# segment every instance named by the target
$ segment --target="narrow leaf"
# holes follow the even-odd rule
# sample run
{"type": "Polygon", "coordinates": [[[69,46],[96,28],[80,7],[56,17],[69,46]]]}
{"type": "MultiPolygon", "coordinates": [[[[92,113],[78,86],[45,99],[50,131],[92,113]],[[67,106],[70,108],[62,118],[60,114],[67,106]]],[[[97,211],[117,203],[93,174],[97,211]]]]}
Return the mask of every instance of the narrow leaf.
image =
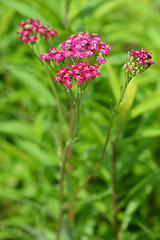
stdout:
{"type": "Polygon", "coordinates": [[[52,105],[52,106],[56,104],[54,96],[51,93],[41,81],[41,79],[38,79],[36,78],[25,69],[23,70],[15,66],[11,65],[7,65],[7,68],[17,79],[18,80],[35,93],[37,93],[40,99],[39,101],[43,103],[44,104],[48,105],[52,105]]]}
{"type": "Polygon", "coordinates": [[[120,94],[120,80],[118,80],[118,79],[115,72],[114,71],[112,67],[108,61],[106,65],[105,63],[105,67],[108,74],[110,87],[111,87],[115,100],[118,101],[120,94]]]}
{"type": "Polygon", "coordinates": [[[141,103],[135,106],[132,110],[130,116],[130,118],[134,118],[145,112],[150,110],[157,109],[160,105],[160,95],[155,95],[157,96],[152,96],[152,97],[146,100],[145,100],[141,103]]]}
{"type": "Polygon", "coordinates": [[[11,134],[14,134],[19,135],[24,137],[24,136],[26,137],[33,136],[33,133],[32,126],[29,124],[28,123],[17,120],[9,120],[11,121],[0,122],[0,132],[11,134]]]}

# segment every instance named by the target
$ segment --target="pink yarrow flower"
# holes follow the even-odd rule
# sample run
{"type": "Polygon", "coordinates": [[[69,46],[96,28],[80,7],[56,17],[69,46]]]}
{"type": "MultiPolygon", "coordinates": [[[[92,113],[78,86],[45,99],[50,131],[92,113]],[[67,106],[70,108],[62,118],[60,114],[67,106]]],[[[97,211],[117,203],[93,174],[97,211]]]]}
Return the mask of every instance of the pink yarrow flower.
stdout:
{"type": "MultiPolygon", "coordinates": [[[[45,60],[58,75],[52,79],[58,81],[61,86],[69,93],[68,88],[72,88],[75,82],[79,89],[83,91],[96,77],[100,75],[100,72],[98,72],[99,66],[100,64],[104,64],[106,62],[106,58],[109,52],[112,48],[112,45],[106,43],[101,41],[101,36],[94,34],[87,33],[81,32],[81,33],[69,36],[67,40],[63,41],[63,43],[59,45],[60,50],[53,48],[51,49],[40,56],[40,60],[45,60]],[[57,72],[57,68],[60,69],[57,72]]],[[[48,32],[46,32],[46,37],[48,37],[48,32]]]]}
{"type": "Polygon", "coordinates": [[[62,69],[57,71],[57,73],[60,73],[55,77],[52,79],[60,82],[61,85],[64,85],[70,88],[73,86],[74,79],[75,79],[78,87],[79,84],[83,84],[82,86],[82,90],[84,86],[85,88],[85,82],[91,79],[91,81],[95,79],[95,77],[100,75],[100,73],[98,71],[99,66],[93,65],[89,66],[87,62],[79,62],[79,63],[75,65],[71,64],[68,65],[68,68],[62,68],[62,69]]]}
{"type": "Polygon", "coordinates": [[[53,37],[57,35],[57,33],[54,29],[50,30],[48,30],[49,26],[46,26],[42,25],[38,19],[28,19],[30,20],[23,21],[20,23],[19,24],[20,27],[22,27],[22,30],[21,30],[16,33],[21,35],[20,38],[23,42],[23,43],[32,42],[32,44],[38,40],[39,36],[47,38],[50,36],[53,37]],[[27,36],[27,38],[24,37],[27,36]]]}
{"type": "Polygon", "coordinates": [[[27,43],[29,40],[29,38],[24,35],[20,37],[20,40],[24,41],[23,42],[23,43],[27,43]]]}
{"type": "Polygon", "coordinates": [[[101,64],[105,64],[106,63],[106,59],[104,57],[100,56],[98,57],[97,58],[97,63],[101,64]]]}
{"type": "Polygon", "coordinates": [[[130,80],[135,76],[139,74],[147,69],[152,65],[156,63],[150,59],[152,59],[151,52],[146,51],[146,50],[141,49],[139,50],[128,51],[128,62],[124,64],[123,68],[124,72],[125,73],[127,78],[130,80]]]}
{"type": "Polygon", "coordinates": [[[35,35],[31,35],[29,39],[30,42],[34,42],[38,39],[35,35]]]}
{"type": "MultiPolygon", "coordinates": [[[[66,40],[59,46],[61,50],[61,58],[58,59],[58,61],[64,60],[69,61],[73,61],[72,58],[79,58],[79,60],[87,57],[89,61],[93,64],[95,63],[95,59],[97,58],[97,63],[99,64],[103,64],[107,61],[105,59],[112,48],[112,45],[110,45],[104,42],[101,42],[101,38],[100,36],[96,34],[92,34],[84,32],[81,32],[80,34],[74,35],[69,36],[67,40],[66,40]]],[[[57,62],[57,58],[55,58],[54,54],[52,54],[48,51],[44,54],[46,54],[50,56],[50,60],[52,60],[57,62]]],[[[44,56],[40,58],[42,60],[46,60],[44,56]]],[[[47,31],[45,37],[49,37],[47,31]]],[[[57,52],[59,51],[58,49],[57,52]]]]}

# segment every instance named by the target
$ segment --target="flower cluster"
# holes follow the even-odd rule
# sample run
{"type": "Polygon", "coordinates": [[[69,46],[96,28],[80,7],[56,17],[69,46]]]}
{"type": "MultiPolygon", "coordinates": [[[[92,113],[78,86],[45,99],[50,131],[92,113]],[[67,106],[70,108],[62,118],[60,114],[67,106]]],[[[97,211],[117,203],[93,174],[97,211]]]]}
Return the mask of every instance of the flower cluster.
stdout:
{"type": "Polygon", "coordinates": [[[22,30],[21,30],[16,33],[21,35],[20,38],[23,42],[24,43],[30,42],[34,43],[38,38],[38,36],[43,37],[43,35],[46,39],[50,36],[52,37],[57,35],[57,33],[54,29],[48,30],[49,26],[46,26],[42,25],[38,19],[28,19],[30,20],[23,21],[20,23],[19,24],[20,27],[22,27],[22,30]]]}
{"type": "Polygon", "coordinates": [[[151,52],[147,52],[146,50],[140,49],[142,50],[138,50],[128,51],[128,62],[124,64],[123,69],[128,79],[130,80],[131,78],[144,71],[148,68],[153,64],[156,63],[151,60],[152,59],[151,52]]]}
{"type": "Polygon", "coordinates": [[[40,60],[44,60],[51,66],[53,70],[60,74],[52,79],[60,82],[58,83],[66,89],[72,88],[74,79],[79,88],[83,91],[93,79],[95,79],[96,75],[101,75],[97,72],[100,64],[104,64],[106,62],[106,58],[109,52],[113,46],[101,41],[102,37],[96,34],[91,34],[87,32],[81,32],[78,34],[69,36],[68,39],[63,42],[59,47],[60,49],[53,48],[46,52],[40,56],[40,60]],[[57,71],[57,67],[63,68],[57,71]],[[67,88],[64,87],[65,84],[67,88]],[[64,67],[69,66],[66,68],[64,67]]]}
{"type": "Polygon", "coordinates": [[[80,62],[76,65],[70,64],[69,63],[67,68],[62,68],[62,69],[57,71],[58,75],[52,79],[58,81],[60,85],[65,85],[69,88],[71,88],[73,85],[73,81],[75,81],[77,85],[77,86],[81,88],[81,90],[84,90],[92,80],[94,80],[97,75],[101,75],[100,74],[98,71],[99,66],[93,65],[89,66],[87,62],[80,62]]]}
{"type": "Polygon", "coordinates": [[[106,61],[105,57],[106,58],[109,52],[112,48],[112,45],[110,45],[104,42],[100,41],[101,37],[96,34],[92,34],[84,32],[82,32],[76,35],[72,35],[65,41],[59,46],[61,50],[55,50],[57,49],[53,48],[40,56],[41,61],[42,60],[52,60],[56,62],[59,61],[63,61],[66,57],[68,61],[69,60],[73,58],[84,59],[82,58],[88,57],[89,61],[92,61],[94,57],[96,60],[97,64],[104,64],[106,61]]]}

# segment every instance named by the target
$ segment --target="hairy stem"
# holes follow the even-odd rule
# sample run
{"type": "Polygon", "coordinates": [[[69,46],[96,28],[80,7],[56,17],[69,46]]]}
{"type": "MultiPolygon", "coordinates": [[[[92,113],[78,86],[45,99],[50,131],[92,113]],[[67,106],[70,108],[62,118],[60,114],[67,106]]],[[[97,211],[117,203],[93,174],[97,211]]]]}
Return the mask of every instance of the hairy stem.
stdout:
{"type": "Polygon", "coordinates": [[[117,215],[118,215],[117,198],[117,167],[116,154],[116,150],[119,137],[120,131],[121,131],[122,123],[121,121],[117,128],[116,135],[112,148],[112,197],[113,213],[114,211],[113,218],[113,224],[115,236],[115,240],[119,240],[119,229],[117,215]]]}
{"type": "MultiPolygon", "coordinates": [[[[60,184],[59,202],[60,206],[59,211],[59,215],[57,227],[57,233],[56,240],[59,240],[60,238],[61,231],[62,225],[63,216],[64,212],[63,204],[64,200],[63,190],[64,186],[64,175],[65,167],[67,160],[68,152],[71,146],[69,141],[66,141],[65,149],[64,154],[64,156],[60,165],[60,180],[59,184],[60,184]]],[[[72,135],[71,140],[73,140],[77,132],[79,125],[80,106],[80,101],[81,95],[82,94],[78,93],[77,100],[78,101],[73,104],[76,104],[76,108],[75,109],[76,113],[76,117],[75,122],[76,120],[76,125],[74,131],[72,135]]],[[[72,132],[72,129],[71,130],[72,132]]]]}
{"type": "Polygon", "coordinates": [[[78,194],[83,188],[91,178],[95,172],[98,168],[104,157],[109,140],[110,136],[113,123],[114,118],[120,104],[123,98],[128,82],[127,80],[126,80],[119,99],[117,103],[112,112],[112,113],[108,129],[105,143],[103,149],[102,153],[99,159],[95,164],[91,172],[81,185],[80,185],[74,194],[68,201],[66,207],[65,205],[65,209],[69,207],[77,196],[78,194]]]}
{"type": "Polygon", "coordinates": [[[75,136],[79,126],[80,112],[80,106],[81,94],[82,94],[80,90],[79,89],[77,96],[76,109],[75,107],[76,115],[76,125],[73,133],[71,138],[73,139],[75,136]]]}
{"type": "Polygon", "coordinates": [[[116,161],[115,157],[112,156],[112,201],[114,214],[113,217],[113,224],[115,236],[115,239],[117,240],[119,239],[118,226],[118,222],[117,215],[118,211],[117,206],[117,183],[116,185],[117,181],[117,172],[116,161]]]}
{"type": "MultiPolygon", "coordinates": [[[[71,109],[72,105],[70,98],[68,97],[66,101],[66,120],[67,126],[66,135],[66,139],[70,139],[71,137],[73,126],[75,118],[74,103],[73,104],[73,110],[72,107],[71,109]]],[[[68,209],[68,216],[70,221],[73,222],[74,222],[75,219],[74,214],[74,210],[73,206],[70,206],[68,209]]],[[[67,165],[66,173],[67,175],[71,175],[72,173],[72,165],[73,164],[69,163],[67,165]]],[[[72,145],[70,145],[69,148],[67,158],[68,160],[72,155],[72,145]]]]}
{"type": "Polygon", "coordinates": [[[59,211],[59,215],[57,227],[57,233],[56,240],[59,240],[60,238],[62,223],[63,215],[64,211],[63,206],[64,197],[63,194],[64,180],[64,176],[65,164],[67,160],[67,158],[69,147],[69,142],[68,144],[66,143],[64,156],[60,165],[60,179],[59,184],[60,188],[59,197],[59,203],[60,207],[59,211]]]}

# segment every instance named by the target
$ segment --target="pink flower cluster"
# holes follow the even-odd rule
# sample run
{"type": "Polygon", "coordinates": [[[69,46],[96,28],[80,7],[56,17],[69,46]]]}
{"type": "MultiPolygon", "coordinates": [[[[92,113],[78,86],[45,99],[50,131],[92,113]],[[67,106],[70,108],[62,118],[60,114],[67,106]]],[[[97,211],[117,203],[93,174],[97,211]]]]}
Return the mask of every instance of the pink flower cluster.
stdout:
{"type": "Polygon", "coordinates": [[[134,75],[135,76],[140,73],[144,71],[148,68],[153,64],[155,64],[156,63],[151,60],[152,59],[151,52],[147,52],[146,50],[140,49],[142,50],[138,50],[128,51],[129,56],[128,57],[128,62],[124,64],[123,69],[127,75],[127,77],[131,79],[134,75]]]}
{"type": "Polygon", "coordinates": [[[21,35],[20,38],[23,42],[23,43],[32,42],[32,43],[36,41],[38,38],[38,34],[40,37],[44,37],[43,36],[47,39],[50,36],[56,36],[57,34],[57,33],[54,29],[48,30],[49,26],[46,26],[42,25],[38,19],[28,19],[30,20],[23,21],[20,23],[19,24],[20,27],[22,27],[22,30],[21,30],[16,33],[21,35]]]}
{"type": "Polygon", "coordinates": [[[65,41],[59,46],[61,50],[55,50],[57,49],[53,48],[40,56],[41,61],[42,60],[48,60],[48,59],[58,62],[56,61],[61,61],[65,59],[66,58],[72,58],[70,57],[82,59],[86,57],[91,61],[95,56],[96,58],[96,62],[99,64],[104,64],[106,61],[105,57],[106,58],[109,52],[112,48],[112,45],[110,45],[104,42],[100,41],[102,37],[101,37],[96,34],[92,34],[84,32],[82,32],[76,35],[72,35],[65,41]]]}
{"type": "Polygon", "coordinates": [[[57,71],[58,75],[52,79],[58,81],[60,84],[65,85],[69,88],[71,88],[73,85],[73,80],[75,80],[77,85],[80,86],[78,85],[82,84],[82,88],[81,89],[86,86],[85,84],[90,78],[90,80],[94,80],[95,77],[100,74],[98,71],[99,66],[93,65],[89,66],[87,62],[79,62],[77,65],[69,64],[67,68],[62,68],[62,69],[57,71]],[[83,84],[84,82],[84,86],[83,84]]]}

